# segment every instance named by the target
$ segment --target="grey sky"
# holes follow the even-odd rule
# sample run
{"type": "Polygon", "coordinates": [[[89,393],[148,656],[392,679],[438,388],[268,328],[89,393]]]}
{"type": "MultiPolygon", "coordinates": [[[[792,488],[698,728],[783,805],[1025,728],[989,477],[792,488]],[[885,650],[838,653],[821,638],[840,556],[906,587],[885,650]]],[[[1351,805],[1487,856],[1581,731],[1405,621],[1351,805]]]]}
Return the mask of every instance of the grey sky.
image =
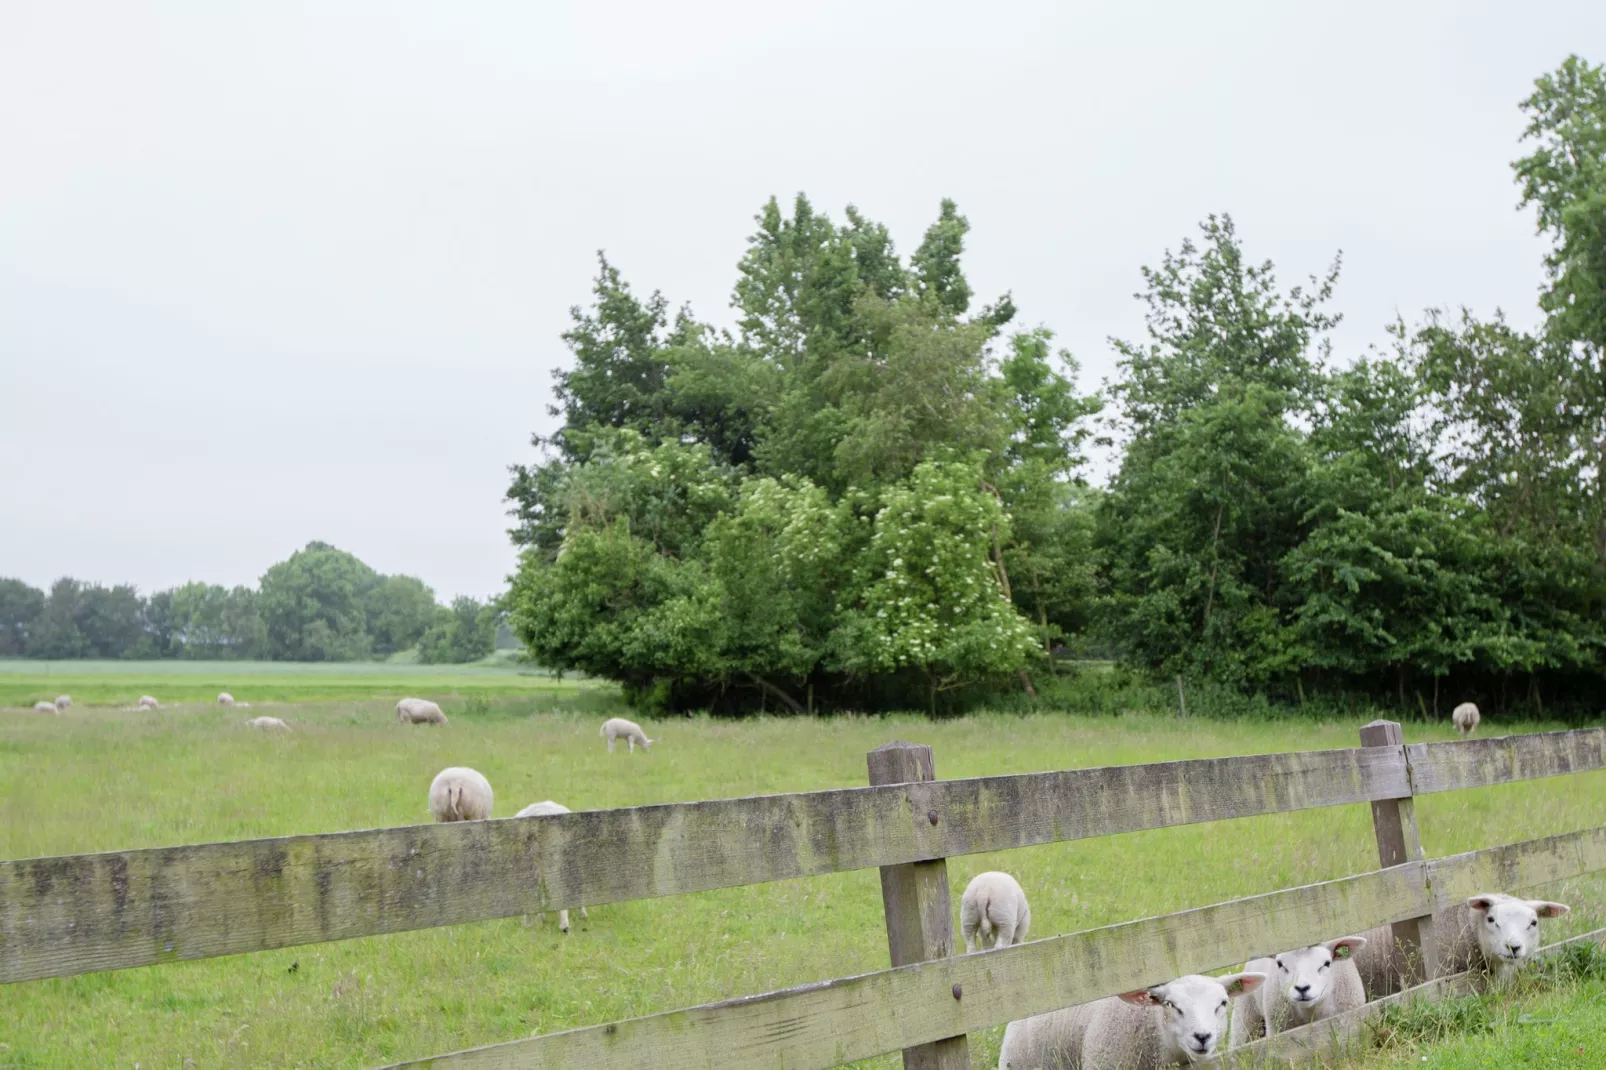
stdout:
{"type": "Polygon", "coordinates": [[[496,592],[515,559],[505,535],[505,465],[529,456],[529,432],[550,429],[545,410],[569,305],[586,300],[597,248],[604,248],[634,284],[724,323],[734,265],[762,201],[802,190],[836,217],[848,201],[889,225],[906,253],[948,195],[973,223],[967,264],[978,295],[1013,290],[1025,323],[1052,326],[1096,381],[1114,369],[1106,337],[1139,334],[1138,273],[1211,211],[1231,211],[1254,256],[1274,258],[1287,282],[1320,270],[1343,248],[1338,351],[1348,357],[1427,305],[1460,304],[1530,322],[1542,248],[1508,171],[1523,123],[1515,103],[1569,52],[1606,59],[1606,5],[1596,3],[1182,4],[322,3],[142,3],[6,0],[0,19],[0,572],[41,585],[62,574],[153,589],[192,579],[241,584],[314,537],[353,551],[381,571],[420,574],[442,596],[496,592]]]}

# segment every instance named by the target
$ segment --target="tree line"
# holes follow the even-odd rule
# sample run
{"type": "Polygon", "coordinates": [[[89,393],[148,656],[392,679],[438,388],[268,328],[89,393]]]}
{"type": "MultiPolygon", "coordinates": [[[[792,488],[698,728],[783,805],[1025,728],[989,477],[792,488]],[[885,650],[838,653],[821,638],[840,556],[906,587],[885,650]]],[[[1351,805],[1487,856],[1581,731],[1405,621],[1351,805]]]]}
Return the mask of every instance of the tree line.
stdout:
{"type": "Polygon", "coordinates": [[[133,585],[101,586],[64,576],[44,592],[17,579],[0,578],[0,657],[151,659],[163,658],[308,661],[347,661],[386,657],[413,648],[423,662],[468,662],[492,652],[501,618],[498,604],[459,596],[449,607],[437,605],[433,591],[415,576],[380,574],[351,554],[321,542],[313,542],[265,571],[256,588],[192,582],[143,597],[133,585]]]}
{"type": "Polygon", "coordinates": [[[541,663],[619,680],[636,702],[668,708],[951,707],[1008,689],[1033,693],[1066,649],[1110,648],[1133,667],[1281,697],[1359,692],[1430,711],[1467,699],[1537,711],[1588,706],[1606,674],[1606,133],[1606,76],[1576,56],[1540,79],[1521,107],[1529,122],[1515,169],[1520,205],[1533,209],[1551,248],[1542,267],[1537,331],[1465,310],[1427,310],[1416,323],[1395,322],[1367,353],[1336,357],[1329,341],[1340,262],[1304,285],[1284,286],[1271,263],[1253,258],[1229,216],[1214,216],[1142,274],[1146,336],[1114,341],[1119,373],[1098,392],[1079,387],[1076,362],[1043,327],[1021,328],[1009,293],[981,303],[962,270],[968,222],[948,200],[912,255],[899,255],[886,228],[850,206],[838,223],[798,195],[788,214],[771,199],[736,269],[733,329],[719,330],[655,293],[641,297],[602,256],[590,306],[572,310],[571,364],[555,373],[557,432],[536,439],[540,460],[514,467],[509,496],[522,561],[507,603],[512,626],[541,663]],[[1120,451],[1108,486],[1090,484],[1084,450],[1093,439],[1120,451]]]}

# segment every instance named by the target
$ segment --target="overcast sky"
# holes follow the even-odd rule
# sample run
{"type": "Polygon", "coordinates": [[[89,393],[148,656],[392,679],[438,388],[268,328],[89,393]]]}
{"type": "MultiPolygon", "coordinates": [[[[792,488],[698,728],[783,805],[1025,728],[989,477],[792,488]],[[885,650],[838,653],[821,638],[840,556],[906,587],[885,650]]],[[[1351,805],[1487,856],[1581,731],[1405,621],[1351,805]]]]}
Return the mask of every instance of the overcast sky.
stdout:
{"type": "Polygon", "coordinates": [[[312,538],[336,543],[383,571],[419,574],[443,597],[498,592],[514,561],[503,499],[509,463],[530,458],[530,432],[551,429],[545,409],[570,305],[585,300],[600,247],[635,285],[724,323],[734,267],[764,199],[803,191],[837,219],[848,202],[888,224],[906,253],[949,195],[973,224],[966,264],[980,298],[1013,289],[1024,323],[1052,326],[1095,382],[1114,371],[1107,338],[1140,333],[1139,272],[1213,211],[1231,211],[1253,256],[1273,258],[1288,283],[1320,270],[1342,249],[1340,355],[1359,353],[1394,316],[1457,303],[1531,323],[1542,247],[1510,177],[1523,122],[1515,104],[1570,52],[1606,59],[1606,3],[1081,4],[813,3],[167,3],[4,0],[0,23],[0,571],[42,586],[61,574],[156,589],[191,579],[243,584],[312,538]]]}

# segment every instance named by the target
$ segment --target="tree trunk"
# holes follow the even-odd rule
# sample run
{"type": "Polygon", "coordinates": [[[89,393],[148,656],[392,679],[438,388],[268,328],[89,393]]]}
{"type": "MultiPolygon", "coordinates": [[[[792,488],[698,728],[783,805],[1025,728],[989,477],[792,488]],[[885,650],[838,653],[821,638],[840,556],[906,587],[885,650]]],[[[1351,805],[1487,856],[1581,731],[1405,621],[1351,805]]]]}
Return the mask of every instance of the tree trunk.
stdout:
{"type": "Polygon", "coordinates": [[[753,684],[761,689],[761,692],[775,697],[794,714],[802,714],[806,712],[803,706],[795,699],[786,692],[770,682],[754,673],[749,672],[745,674],[753,684]]]}
{"type": "Polygon", "coordinates": [[[1035,702],[1038,697],[1029,674],[1027,670],[1023,668],[1019,672],[1019,676],[1024,689],[1030,698],[1035,702]]]}

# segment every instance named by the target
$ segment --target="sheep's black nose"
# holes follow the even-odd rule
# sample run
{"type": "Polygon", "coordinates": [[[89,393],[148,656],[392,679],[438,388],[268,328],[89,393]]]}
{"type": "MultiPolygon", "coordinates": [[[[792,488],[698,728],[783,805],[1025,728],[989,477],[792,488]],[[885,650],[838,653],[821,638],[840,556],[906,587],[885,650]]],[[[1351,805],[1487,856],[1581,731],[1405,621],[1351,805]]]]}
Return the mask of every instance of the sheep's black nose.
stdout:
{"type": "Polygon", "coordinates": [[[1507,946],[1513,957],[1519,956],[1521,952],[1521,944],[1508,944],[1507,946]]]}
{"type": "Polygon", "coordinates": [[[1194,1039],[1198,1042],[1201,1047],[1208,1044],[1213,1034],[1209,1032],[1196,1032],[1192,1034],[1194,1039]]]}
{"type": "Polygon", "coordinates": [[[1308,984],[1304,985],[1295,985],[1295,991],[1301,996],[1308,996],[1311,986],[1308,984]]]}

